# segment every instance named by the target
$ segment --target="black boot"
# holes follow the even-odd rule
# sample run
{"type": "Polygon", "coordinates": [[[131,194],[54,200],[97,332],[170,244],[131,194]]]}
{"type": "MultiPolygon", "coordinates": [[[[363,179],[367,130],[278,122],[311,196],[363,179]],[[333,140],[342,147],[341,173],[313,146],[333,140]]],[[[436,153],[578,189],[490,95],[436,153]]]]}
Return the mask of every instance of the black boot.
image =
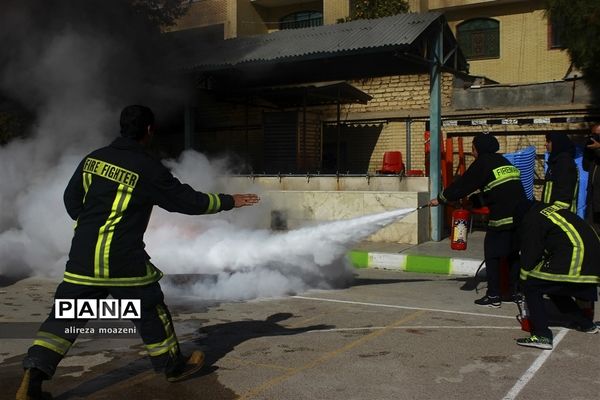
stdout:
{"type": "Polygon", "coordinates": [[[196,350],[186,359],[184,358],[178,361],[176,365],[171,370],[166,373],[166,377],[169,382],[175,382],[180,381],[190,376],[200,370],[203,366],[205,357],[203,352],[196,350]]]}

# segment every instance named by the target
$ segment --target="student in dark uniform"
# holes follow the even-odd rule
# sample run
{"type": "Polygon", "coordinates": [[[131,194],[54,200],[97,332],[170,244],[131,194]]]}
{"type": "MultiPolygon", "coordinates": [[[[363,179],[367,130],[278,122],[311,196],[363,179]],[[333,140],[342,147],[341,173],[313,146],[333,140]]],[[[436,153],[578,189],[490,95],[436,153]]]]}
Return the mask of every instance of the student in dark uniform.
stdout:
{"type": "MultiPolygon", "coordinates": [[[[209,214],[255,204],[260,200],[255,194],[223,194],[198,192],[176,179],[162,163],[144,151],[153,136],[154,116],[149,108],[137,105],[125,107],[120,118],[121,136],[107,146],[94,151],[82,160],[68,184],[64,194],[66,210],[76,224],[63,281],[56,290],[55,299],[103,299],[110,295],[116,299],[141,299],[141,319],[133,320],[142,338],[155,370],[164,373],[168,381],[173,382],[183,379],[202,368],[205,354],[196,350],[187,358],[181,354],[171,317],[158,282],[163,273],[150,262],[143,239],[154,204],[169,211],[193,215],[209,214]]],[[[16,396],[17,400],[28,400],[46,398],[41,389],[42,381],[53,376],[57,366],[75,341],[78,334],[66,334],[65,327],[83,327],[87,321],[79,319],[55,319],[54,308],[39,330],[37,336],[24,361],[25,375],[16,396]]]]}
{"type": "Polygon", "coordinates": [[[480,133],[473,138],[472,149],[475,160],[469,167],[462,176],[441,192],[437,199],[432,199],[430,203],[433,206],[450,201],[456,201],[477,191],[481,191],[484,203],[490,210],[488,226],[484,242],[484,253],[488,286],[486,295],[476,300],[474,304],[497,308],[501,306],[500,280],[500,262],[502,257],[507,257],[510,265],[510,283],[512,300],[518,300],[517,288],[519,271],[518,264],[518,245],[513,227],[513,213],[516,205],[526,197],[520,178],[520,171],[501,155],[497,153],[499,149],[499,143],[493,135],[480,133]]]}
{"type": "Polygon", "coordinates": [[[552,349],[553,334],[548,327],[548,320],[542,296],[547,294],[560,311],[571,317],[581,331],[593,334],[598,333],[599,329],[590,317],[585,315],[573,298],[594,303],[597,299],[597,286],[600,281],[600,240],[591,225],[573,213],[557,204],[548,204],[526,201],[518,206],[515,215],[521,236],[527,240],[521,240],[521,273],[522,285],[532,327],[532,337],[516,340],[519,345],[544,349],[552,349]]]}
{"type": "Polygon", "coordinates": [[[575,152],[575,146],[565,133],[552,132],[546,135],[546,147],[549,154],[544,184],[542,192],[542,202],[549,204],[556,204],[562,207],[567,208],[573,213],[577,213],[577,201],[579,189],[578,178],[578,170],[574,160],[575,152]]]}

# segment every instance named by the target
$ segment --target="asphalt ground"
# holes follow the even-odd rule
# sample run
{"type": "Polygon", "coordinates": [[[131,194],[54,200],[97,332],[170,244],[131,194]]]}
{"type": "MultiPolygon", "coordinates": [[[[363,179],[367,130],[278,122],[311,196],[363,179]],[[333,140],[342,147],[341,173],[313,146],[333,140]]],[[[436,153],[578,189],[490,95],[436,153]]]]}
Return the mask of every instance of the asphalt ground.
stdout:
{"type": "MultiPolygon", "coordinates": [[[[504,303],[500,309],[483,308],[472,304],[482,294],[465,288],[466,277],[365,269],[357,270],[355,284],[345,289],[307,292],[293,297],[242,302],[209,302],[186,298],[167,298],[184,351],[203,349],[208,360],[202,372],[183,382],[171,384],[151,370],[138,338],[119,338],[79,339],[60,365],[54,379],[44,385],[57,399],[427,399],[597,399],[600,392],[600,335],[592,335],[561,327],[554,327],[555,345],[552,352],[517,346],[514,339],[526,336],[515,319],[517,308],[514,303],[504,303]]],[[[17,337],[8,331],[16,328],[36,330],[51,305],[56,282],[30,278],[16,282],[5,282],[0,289],[0,322],[3,326],[0,343],[0,399],[12,399],[22,376],[21,360],[32,340],[26,332],[17,337]]]]}

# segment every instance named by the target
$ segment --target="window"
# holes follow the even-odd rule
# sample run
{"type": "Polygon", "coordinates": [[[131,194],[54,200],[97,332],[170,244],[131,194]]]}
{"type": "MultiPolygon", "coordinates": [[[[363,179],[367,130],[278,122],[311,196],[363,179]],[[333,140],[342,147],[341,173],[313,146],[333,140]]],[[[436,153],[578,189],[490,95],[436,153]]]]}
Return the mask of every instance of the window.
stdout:
{"type": "Polygon", "coordinates": [[[551,17],[549,20],[548,30],[549,46],[550,49],[560,49],[564,48],[561,38],[561,32],[565,24],[559,19],[555,17],[551,17]]]}
{"type": "Polygon", "coordinates": [[[323,25],[323,13],[316,11],[303,11],[290,14],[280,19],[280,29],[292,29],[319,26],[323,25]]]}
{"type": "Polygon", "coordinates": [[[499,22],[495,20],[482,18],[464,21],[457,26],[457,39],[467,59],[474,59],[497,58],[500,56],[499,33],[499,22]]]}

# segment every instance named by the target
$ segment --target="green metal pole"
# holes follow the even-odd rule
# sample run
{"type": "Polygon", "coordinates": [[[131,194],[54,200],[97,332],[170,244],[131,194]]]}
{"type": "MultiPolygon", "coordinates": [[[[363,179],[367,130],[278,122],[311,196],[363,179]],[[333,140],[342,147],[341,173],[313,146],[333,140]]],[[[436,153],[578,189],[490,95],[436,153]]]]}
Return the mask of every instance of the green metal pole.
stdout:
{"type": "MultiPolygon", "coordinates": [[[[432,60],[430,76],[430,181],[430,197],[435,199],[438,195],[441,187],[441,145],[440,141],[441,133],[441,65],[443,58],[443,30],[442,22],[439,21],[438,31],[434,33],[432,44],[432,60]]],[[[431,234],[432,241],[440,241],[442,237],[443,207],[439,206],[430,208],[431,234]]]]}

